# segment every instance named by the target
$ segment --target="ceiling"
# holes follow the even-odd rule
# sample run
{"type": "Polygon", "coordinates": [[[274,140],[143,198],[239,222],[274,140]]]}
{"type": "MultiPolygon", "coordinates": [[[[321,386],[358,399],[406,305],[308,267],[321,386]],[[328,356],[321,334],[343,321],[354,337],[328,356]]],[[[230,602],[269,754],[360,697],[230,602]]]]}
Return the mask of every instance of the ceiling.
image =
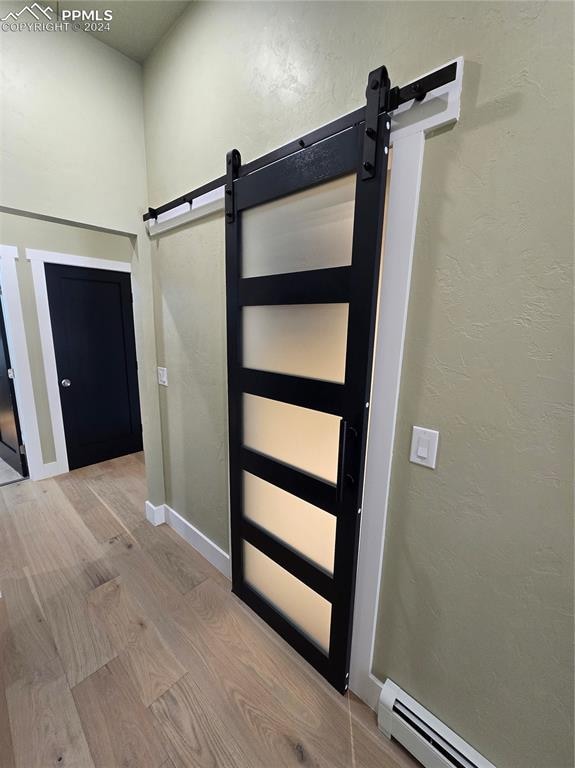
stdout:
{"type": "Polygon", "coordinates": [[[51,3],[53,9],[59,14],[64,9],[90,9],[103,11],[110,9],[113,15],[109,31],[98,31],[90,33],[104,43],[119,51],[137,62],[143,62],[155,46],[162,38],[189,4],[188,0],[59,0],[51,3]]]}

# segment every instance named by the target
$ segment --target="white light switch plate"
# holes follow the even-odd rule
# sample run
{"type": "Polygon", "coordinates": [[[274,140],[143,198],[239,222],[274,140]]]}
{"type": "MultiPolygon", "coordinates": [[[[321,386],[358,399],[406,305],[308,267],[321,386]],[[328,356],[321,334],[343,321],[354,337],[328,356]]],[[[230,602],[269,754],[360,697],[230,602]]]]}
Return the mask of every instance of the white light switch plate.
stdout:
{"type": "Polygon", "coordinates": [[[163,367],[157,367],[158,383],[163,386],[168,386],[168,379],[167,368],[163,367]]]}
{"type": "Polygon", "coordinates": [[[413,426],[410,456],[410,461],[430,468],[435,469],[436,465],[439,431],[428,429],[416,426],[413,426]]]}

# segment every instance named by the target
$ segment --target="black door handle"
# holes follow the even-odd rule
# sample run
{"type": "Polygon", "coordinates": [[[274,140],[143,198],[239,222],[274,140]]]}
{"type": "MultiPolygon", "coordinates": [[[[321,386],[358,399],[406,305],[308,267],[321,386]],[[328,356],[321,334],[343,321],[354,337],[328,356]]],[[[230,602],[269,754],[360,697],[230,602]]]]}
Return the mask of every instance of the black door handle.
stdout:
{"type": "Polygon", "coordinates": [[[346,462],[346,454],[349,442],[348,437],[348,433],[357,438],[357,431],[352,427],[348,426],[347,421],[343,418],[340,422],[338,467],[336,495],[338,503],[343,500],[344,483],[347,482],[351,484],[355,484],[355,479],[353,475],[345,472],[346,462]]]}

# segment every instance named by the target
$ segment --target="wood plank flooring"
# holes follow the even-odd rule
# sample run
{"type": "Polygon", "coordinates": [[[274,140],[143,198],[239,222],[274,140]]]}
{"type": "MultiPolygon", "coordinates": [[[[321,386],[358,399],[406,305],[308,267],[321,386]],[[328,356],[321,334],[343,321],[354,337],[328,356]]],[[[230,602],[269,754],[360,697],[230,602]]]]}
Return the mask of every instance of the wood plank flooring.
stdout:
{"type": "Polygon", "coordinates": [[[413,768],[417,764],[399,747],[387,741],[376,729],[375,715],[351,695],[340,696],[230,592],[229,582],[167,526],[153,528],[144,518],[145,472],[141,454],[109,461],[38,483],[28,481],[0,488],[0,768],[295,768],[301,765],[319,768],[413,768]]]}

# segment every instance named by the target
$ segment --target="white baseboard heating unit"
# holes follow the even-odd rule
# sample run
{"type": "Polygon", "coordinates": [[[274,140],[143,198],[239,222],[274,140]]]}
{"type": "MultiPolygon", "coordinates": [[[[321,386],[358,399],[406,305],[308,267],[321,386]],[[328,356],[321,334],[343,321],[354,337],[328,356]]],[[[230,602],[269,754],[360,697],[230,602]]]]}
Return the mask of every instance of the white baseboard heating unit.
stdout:
{"type": "Polygon", "coordinates": [[[388,678],[383,686],[378,703],[378,726],[388,738],[396,740],[404,747],[426,768],[495,768],[495,766],[459,737],[450,729],[388,678]]]}

